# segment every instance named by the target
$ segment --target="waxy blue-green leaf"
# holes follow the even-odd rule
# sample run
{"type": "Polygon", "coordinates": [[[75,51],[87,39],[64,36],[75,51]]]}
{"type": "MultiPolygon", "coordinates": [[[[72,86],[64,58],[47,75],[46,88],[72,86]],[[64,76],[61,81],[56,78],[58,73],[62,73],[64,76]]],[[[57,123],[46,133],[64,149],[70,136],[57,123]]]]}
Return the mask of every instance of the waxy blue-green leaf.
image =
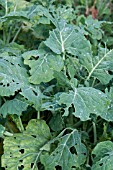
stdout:
{"type": "Polygon", "coordinates": [[[101,39],[104,32],[103,32],[101,28],[103,23],[106,21],[98,21],[97,19],[93,19],[92,16],[90,16],[86,18],[85,21],[85,29],[94,41],[95,39],[100,40],[101,39]]]}
{"type": "Polygon", "coordinates": [[[20,93],[23,97],[24,95],[25,100],[26,98],[31,106],[32,104],[34,108],[38,111],[40,111],[42,108],[43,100],[45,100],[49,98],[50,97],[45,96],[41,91],[39,88],[39,87],[28,86],[28,87],[23,88],[21,93],[20,93]]]}
{"type": "Polygon", "coordinates": [[[76,55],[86,52],[84,53],[89,52],[90,52],[90,47],[91,49],[89,41],[79,32],[76,29],[75,31],[75,27],[69,24],[67,24],[65,20],[61,20],[58,24],[57,28],[50,32],[50,36],[49,37],[45,42],[46,45],[54,52],[58,54],[64,53],[66,51],[72,54],[76,55]]]}
{"type": "Polygon", "coordinates": [[[4,169],[7,170],[15,170],[23,167],[24,170],[38,170],[37,163],[43,150],[48,150],[49,148],[44,147],[46,143],[50,140],[51,136],[49,128],[44,120],[34,120],[36,119],[29,121],[28,125],[23,133],[19,133],[15,134],[11,137],[6,137],[4,141],[4,153],[2,157],[2,167],[6,168],[4,169]]]}
{"type": "Polygon", "coordinates": [[[26,110],[28,106],[28,104],[27,103],[15,98],[15,99],[10,100],[5,102],[1,107],[0,110],[0,114],[2,114],[4,118],[9,114],[15,114],[19,116],[23,113],[22,112],[26,110]]]}
{"type": "Polygon", "coordinates": [[[73,114],[74,116],[79,118],[83,121],[90,119],[90,114],[93,113],[102,117],[103,118],[107,119],[107,114],[108,108],[110,104],[110,100],[107,98],[106,94],[105,94],[99,90],[89,87],[81,87],[79,88],[75,88],[72,92],[72,90],[67,93],[62,93],[60,97],[59,104],[64,104],[66,105],[65,109],[64,116],[68,116],[69,114],[69,108],[73,105],[75,109],[75,113],[74,111],[73,114]]]}
{"type": "Polygon", "coordinates": [[[80,62],[88,71],[88,75],[86,80],[88,80],[92,77],[94,77],[98,79],[103,84],[108,84],[109,82],[113,77],[113,75],[110,75],[108,71],[112,71],[113,69],[113,50],[111,50],[107,52],[106,53],[106,48],[104,52],[104,53],[99,52],[98,56],[94,56],[89,53],[79,56],[80,62]]]}
{"type": "Polygon", "coordinates": [[[45,170],[53,170],[57,165],[61,166],[63,170],[71,170],[72,167],[79,167],[85,162],[87,153],[86,148],[81,142],[81,138],[80,135],[76,129],[70,133],[62,137],[57,147],[50,155],[48,154],[42,155],[41,158],[41,163],[44,164],[45,168],[45,170]],[[73,147],[76,151],[76,153],[70,150],[73,147]]]}
{"type": "MultiPolygon", "coordinates": [[[[36,84],[40,84],[42,82],[48,82],[54,78],[54,70],[60,72],[62,69],[64,64],[62,59],[60,55],[57,55],[51,52],[47,49],[47,46],[45,49],[41,48],[37,51],[38,55],[39,56],[35,57],[36,59],[33,58],[34,59],[30,60],[31,58],[29,59],[30,58],[25,59],[25,64],[29,65],[30,69],[31,67],[30,73],[31,75],[29,79],[30,83],[36,84]]],[[[31,56],[32,58],[32,53],[31,52],[31,56]]],[[[33,54],[34,56],[34,52],[33,50],[33,54]]]]}
{"type": "Polygon", "coordinates": [[[12,58],[8,56],[9,57],[0,58],[0,95],[3,96],[7,96],[14,95],[16,91],[20,90],[23,87],[29,84],[28,81],[28,76],[27,72],[25,68],[21,66],[20,60],[16,59],[16,57],[15,56],[11,57],[13,58],[13,60],[10,59],[12,58]]]}
{"type": "Polygon", "coordinates": [[[92,170],[112,170],[113,168],[113,143],[110,141],[106,141],[98,143],[94,149],[93,148],[92,155],[95,156],[93,161],[93,165],[91,169],[92,170]]]}

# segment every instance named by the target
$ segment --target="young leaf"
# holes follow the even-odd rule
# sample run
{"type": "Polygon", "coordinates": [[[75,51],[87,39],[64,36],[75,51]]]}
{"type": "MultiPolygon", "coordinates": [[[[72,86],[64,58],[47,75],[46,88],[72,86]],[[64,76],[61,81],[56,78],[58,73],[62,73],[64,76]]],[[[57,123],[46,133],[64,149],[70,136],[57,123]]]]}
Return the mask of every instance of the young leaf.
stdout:
{"type": "Polygon", "coordinates": [[[104,93],[100,91],[90,87],[89,88],[85,87],[81,87],[79,88],[75,88],[74,91],[70,91],[69,93],[63,93],[61,94],[59,103],[62,104],[66,104],[66,106],[64,116],[68,116],[69,112],[69,108],[73,105],[75,109],[75,112],[72,114],[79,118],[83,121],[85,121],[89,119],[90,113],[95,113],[96,115],[100,115],[102,117],[107,114],[108,106],[110,105],[110,101],[104,93]]]}
{"type": "Polygon", "coordinates": [[[85,146],[81,143],[81,140],[80,135],[77,130],[73,130],[72,132],[64,136],[63,136],[58,145],[58,146],[50,155],[46,154],[41,156],[41,163],[43,163],[45,167],[45,170],[53,170],[57,165],[61,166],[63,170],[70,170],[73,166],[75,167],[79,167],[85,162],[86,158],[86,154],[87,154],[85,146]]]}
{"type": "MultiPolygon", "coordinates": [[[[51,136],[50,133],[49,128],[43,120],[31,120],[28,125],[26,129],[23,133],[19,133],[15,134],[11,137],[6,137],[4,141],[4,153],[2,157],[2,167],[3,167],[7,170],[17,169],[24,168],[24,170],[37,170],[37,162],[39,161],[40,155],[43,150],[40,149],[47,143],[51,136]]],[[[45,147],[45,151],[47,149],[48,151],[48,148],[45,147]]]]}

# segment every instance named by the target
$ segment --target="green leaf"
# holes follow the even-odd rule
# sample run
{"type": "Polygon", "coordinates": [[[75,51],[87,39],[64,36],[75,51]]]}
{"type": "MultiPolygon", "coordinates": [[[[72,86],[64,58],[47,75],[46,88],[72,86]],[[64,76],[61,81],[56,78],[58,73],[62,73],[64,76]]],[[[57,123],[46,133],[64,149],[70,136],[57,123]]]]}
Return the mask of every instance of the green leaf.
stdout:
{"type": "Polygon", "coordinates": [[[28,77],[26,69],[20,65],[20,60],[18,60],[18,58],[14,56],[13,55],[11,60],[11,57],[7,56],[3,58],[0,58],[0,95],[3,96],[7,96],[14,95],[16,91],[20,90],[23,87],[29,84],[28,81],[28,77]]]}
{"type": "Polygon", "coordinates": [[[85,30],[87,30],[92,39],[95,40],[95,39],[100,40],[102,37],[103,32],[101,28],[102,27],[102,23],[104,23],[104,21],[98,21],[97,19],[93,19],[92,16],[90,16],[86,18],[85,23],[86,25],[85,30]]]}
{"type": "Polygon", "coordinates": [[[0,109],[0,113],[2,114],[4,118],[9,114],[15,114],[19,116],[23,113],[22,112],[26,110],[28,106],[28,104],[27,103],[22,101],[15,98],[15,99],[7,101],[2,105],[0,109]]]}
{"type": "Polygon", "coordinates": [[[60,55],[57,55],[51,52],[47,49],[47,46],[44,50],[43,47],[38,50],[38,57],[35,58],[37,59],[28,60],[27,58],[27,63],[25,59],[25,64],[28,64],[31,69],[30,71],[31,77],[29,79],[30,82],[34,84],[40,84],[42,82],[48,82],[54,78],[53,73],[54,75],[54,70],[60,72],[62,70],[63,66],[63,61],[60,55]]]}
{"type": "Polygon", "coordinates": [[[108,84],[109,82],[113,77],[113,75],[110,75],[108,71],[112,71],[113,69],[113,50],[110,50],[110,51],[106,53],[106,49],[105,49],[103,54],[103,52],[99,52],[98,56],[93,57],[90,53],[84,54],[84,55],[80,57],[80,61],[82,65],[86,68],[87,68],[88,72],[88,75],[86,80],[88,80],[91,78],[89,77],[94,77],[98,79],[103,84],[108,84]]]}
{"type": "Polygon", "coordinates": [[[79,32],[77,31],[79,30],[74,30],[76,29],[72,26],[73,25],[67,24],[65,20],[61,20],[58,24],[57,28],[54,30],[50,32],[50,36],[45,42],[46,45],[54,52],[58,54],[64,53],[64,51],[67,51],[72,54],[77,55],[77,54],[90,51],[90,45],[89,41],[85,39],[84,35],[83,35],[79,32]]]}
{"type": "Polygon", "coordinates": [[[113,168],[113,143],[110,141],[104,141],[106,142],[102,142],[98,143],[92,152],[92,155],[95,155],[95,157],[93,161],[93,165],[91,169],[92,170],[112,170],[113,168]]]}
{"type": "Polygon", "coordinates": [[[5,6],[5,0],[0,0],[0,6],[1,4],[4,8],[5,6]]]}
{"type": "Polygon", "coordinates": [[[62,137],[58,145],[58,146],[50,155],[46,154],[41,156],[41,163],[43,163],[45,167],[45,170],[53,170],[57,165],[61,166],[63,170],[70,170],[73,166],[75,167],[79,167],[85,162],[86,158],[86,154],[87,154],[85,146],[81,143],[81,139],[79,134],[77,130],[73,130],[72,132],[62,137]]]}
{"type": "Polygon", "coordinates": [[[5,129],[5,127],[1,125],[0,126],[0,137],[1,139],[4,135],[3,136],[5,129]]]}
{"type": "Polygon", "coordinates": [[[49,122],[49,125],[52,130],[56,132],[57,132],[63,129],[63,125],[64,125],[63,119],[61,115],[57,113],[58,114],[53,115],[53,116],[49,122]],[[59,125],[59,126],[58,127],[58,125],[59,125]]]}
{"type": "Polygon", "coordinates": [[[34,108],[38,111],[40,111],[42,107],[43,100],[45,100],[49,98],[50,97],[48,97],[44,95],[43,94],[39,88],[39,87],[28,86],[28,87],[23,88],[21,93],[20,93],[23,97],[24,95],[25,100],[26,98],[31,106],[32,104],[34,108]]]}
{"type": "Polygon", "coordinates": [[[44,147],[46,143],[47,143],[51,136],[50,133],[49,128],[43,120],[31,120],[23,133],[19,133],[15,134],[11,137],[6,137],[4,141],[4,153],[2,157],[2,167],[3,167],[7,170],[19,169],[22,168],[25,170],[38,170],[37,163],[39,161],[40,155],[42,151],[47,149],[49,148],[44,147]],[[42,148],[44,149],[41,149],[42,148]]]}
{"type": "Polygon", "coordinates": [[[89,88],[85,87],[81,87],[79,88],[75,88],[74,91],[69,91],[69,93],[63,93],[61,94],[59,103],[62,104],[66,104],[66,106],[64,116],[68,116],[69,114],[69,108],[73,105],[75,109],[75,112],[73,114],[74,116],[79,118],[83,121],[85,121],[89,119],[90,113],[95,113],[95,114],[107,119],[107,111],[110,104],[110,101],[104,93],[100,91],[90,87],[89,88]]]}
{"type": "Polygon", "coordinates": [[[57,80],[58,85],[62,87],[70,87],[70,83],[68,79],[64,74],[65,73],[61,72],[54,71],[54,76],[57,80]]]}
{"type": "Polygon", "coordinates": [[[17,11],[15,12],[11,12],[7,15],[3,17],[2,16],[3,21],[10,20],[14,19],[13,20],[15,19],[24,20],[25,20],[29,21],[29,17],[28,16],[27,11],[18,11],[20,12],[17,11]],[[4,19],[5,19],[6,20],[4,20],[4,19]]]}

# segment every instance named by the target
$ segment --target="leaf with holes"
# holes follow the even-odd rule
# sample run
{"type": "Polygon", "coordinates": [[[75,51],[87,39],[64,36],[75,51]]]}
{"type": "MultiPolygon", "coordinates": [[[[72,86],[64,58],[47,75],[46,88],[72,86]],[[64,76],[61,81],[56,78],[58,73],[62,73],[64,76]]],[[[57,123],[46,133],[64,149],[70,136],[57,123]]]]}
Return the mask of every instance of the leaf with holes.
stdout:
{"type": "Polygon", "coordinates": [[[11,137],[6,137],[4,141],[4,153],[2,157],[2,167],[6,168],[4,169],[7,170],[12,170],[22,168],[25,170],[38,170],[37,163],[39,160],[41,152],[42,154],[43,149],[41,149],[42,147],[46,150],[50,149],[43,146],[50,140],[51,136],[49,128],[45,122],[46,121],[40,120],[35,120],[35,119],[30,121],[26,129],[23,133],[19,133],[15,134],[11,137]]]}
{"type": "Polygon", "coordinates": [[[9,61],[8,59],[9,57],[0,58],[0,95],[3,96],[7,96],[14,95],[16,91],[20,90],[20,89],[28,84],[29,84],[28,81],[28,77],[26,69],[19,64],[21,63],[16,63],[15,60],[16,56],[15,58],[14,56],[12,62],[10,57],[9,61]]]}
{"type": "Polygon", "coordinates": [[[74,91],[70,91],[69,93],[62,93],[60,97],[59,103],[61,104],[65,104],[66,106],[64,116],[68,116],[69,112],[69,108],[73,106],[74,106],[75,110],[75,112],[73,112],[73,115],[79,118],[83,121],[85,121],[89,119],[90,113],[95,113],[95,114],[107,119],[107,116],[106,116],[110,102],[110,101],[104,93],[100,91],[90,87],[82,87],[78,88],[75,88],[74,91]]]}
{"type": "MultiPolygon", "coordinates": [[[[24,63],[28,65],[29,65],[30,69],[31,68],[30,72],[31,76],[30,75],[29,81],[34,84],[40,84],[42,82],[48,82],[54,78],[53,73],[54,75],[54,70],[60,72],[62,69],[64,64],[62,59],[60,55],[57,55],[51,52],[47,49],[47,46],[44,50],[42,47],[42,49],[40,48],[38,52],[37,51],[38,55],[37,58],[35,55],[35,60],[33,57],[33,59],[28,56],[27,59],[25,56],[24,59],[25,60],[24,63]]],[[[34,57],[34,53],[33,51],[33,55],[34,57]]],[[[32,58],[32,53],[31,56],[32,58]]]]}
{"type": "Polygon", "coordinates": [[[92,155],[95,156],[93,161],[93,165],[91,169],[92,170],[112,170],[113,168],[113,143],[110,141],[106,141],[98,143],[94,149],[93,148],[92,155]]]}
{"type": "Polygon", "coordinates": [[[86,148],[81,142],[81,138],[80,135],[77,130],[73,130],[72,132],[62,137],[59,141],[59,143],[56,149],[49,155],[50,154],[45,154],[41,156],[41,163],[43,163],[45,167],[45,170],[53,170],[57,165],[61,166],[63,170],[69,170],[73,167],[79,167],[86,161],[86,157],[87,153],[86,148]]]}
{"type": "Polygon", "coordinates": [[[41,110],[43,102],[43,100],[45,100],[49,98],[50,97],[45,96],[37,86],[35,87],[31,85],[31,86],[26,87],[21,90],[23,91],[19,93],[23,96],[25,97],[23,98],[26,98],[31,106],[32,104],[33,106],[37,111],[41,110]]]}

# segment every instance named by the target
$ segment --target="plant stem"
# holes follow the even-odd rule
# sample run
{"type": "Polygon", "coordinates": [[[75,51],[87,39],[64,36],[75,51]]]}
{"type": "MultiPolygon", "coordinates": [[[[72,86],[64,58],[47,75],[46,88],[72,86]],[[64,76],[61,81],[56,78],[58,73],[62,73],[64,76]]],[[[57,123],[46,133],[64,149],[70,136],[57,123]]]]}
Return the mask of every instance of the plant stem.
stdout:
{"type": "Polygon", "coordinates": [[[20,128],[21,126],[21,132],[25,131],[24,130],[24,129],[21,118],[20,117],[19,115],[18,119],[19,117],[20,128]]]}
{"type": "Polygon", "coordinates": [[[38,111],[37,115],[37,119],[41,120],[40,119],[40,111],[38,111]]]}
{"type": "Polygon", "coordinates": [[[63,55],[64,67],[64,74],[67,78],[66,72],[65,59],[65,52],[64,50],[63,55]]]}
{"type": "Polygon", "coordinates": [[[95,77],[92,84],[92,88],[94,86],[96,78],[95,77]]]}
{"type": "Polygon", "coordinates": [[[9,136],[13,136],[13,133],[8,132],[7,130],[6,132],[5,130],[4,135],[9,136]]]}
{"type": "Polygon", "coordinates": [[[20,26],[15,35],[12,41],[12,43],[15,42],[15,41],[17,38],[21,30],[22,26],[20,26]]]}
{"type": "Polygon", "coordinates": [[[94,146],[97,142],[97,134],[96,125],[94,121],[93,123],[93,127],[94,139],[94,146]]]}
{"type": "Polygon", "coordinates": [[[5,15],[9,14],[8,13],[8,11],[7,0],[5,2],[5,8],[6,12],[5,10],[5,15]]]}

